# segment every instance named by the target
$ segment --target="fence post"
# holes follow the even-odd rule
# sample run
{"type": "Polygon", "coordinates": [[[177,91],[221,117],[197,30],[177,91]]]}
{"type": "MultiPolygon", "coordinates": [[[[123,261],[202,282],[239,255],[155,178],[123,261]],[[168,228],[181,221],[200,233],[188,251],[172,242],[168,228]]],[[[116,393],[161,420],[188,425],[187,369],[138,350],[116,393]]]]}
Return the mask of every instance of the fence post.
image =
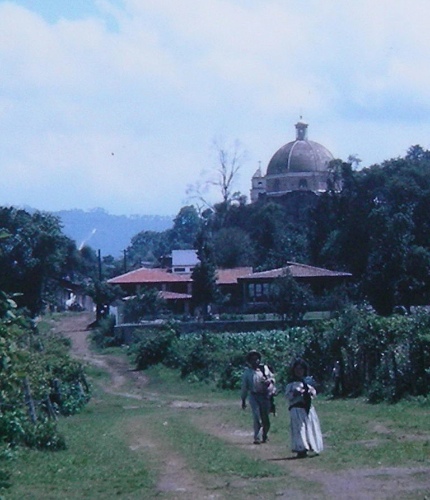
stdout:
{"type": "Polygon", "coordinates": [[[48,395],[45,400],[45,402],[48,412],[49,417],[55,420],[57,419],[57,416],[54,409],[50,399],[48,395]]]}
{"type": "Polygon", "coordinates": [[[23,383],[24,386],[25,402],[28,408],[30,418],[33,424],[36,424],[37,420],[37,419],[34,402],[33,398],[32,398],[29,384],[28,379],[29,378],[25,377],[23,383]]]}

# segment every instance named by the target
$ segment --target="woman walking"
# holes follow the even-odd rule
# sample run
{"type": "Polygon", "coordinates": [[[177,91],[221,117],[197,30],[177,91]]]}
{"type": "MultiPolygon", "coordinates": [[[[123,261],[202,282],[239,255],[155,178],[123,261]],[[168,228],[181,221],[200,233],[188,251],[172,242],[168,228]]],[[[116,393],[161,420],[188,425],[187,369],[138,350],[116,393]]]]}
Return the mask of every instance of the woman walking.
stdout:
{"type": "Polygon", "coordinates": [[[316,391],[312,378],[308,376],[308,365],[303,359],[296,359],[293,364],[291,372],[291,382],[286,386],[285,395],[287,399],[290,415],[291,437],[292,451],[297,453],[297,458],[305,458],[310,451],[319,454],[323,449],[323,441],[318,416],[312,403],[312,399],[316,396],[316,391]]]}

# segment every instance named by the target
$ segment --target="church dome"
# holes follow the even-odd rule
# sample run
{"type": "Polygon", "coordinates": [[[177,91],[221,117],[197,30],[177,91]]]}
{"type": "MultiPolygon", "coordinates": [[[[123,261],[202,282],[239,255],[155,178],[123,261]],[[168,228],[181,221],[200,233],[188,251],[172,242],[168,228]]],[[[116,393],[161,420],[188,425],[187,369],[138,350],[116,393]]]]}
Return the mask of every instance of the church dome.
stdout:
{"type": "Polygon", "coordinates": [[[316,142],[307,139],[307,130],[308,124],[299,122],[295,125],[297,130],[296,140],[288,143],[280,148],[273,156],[268,165],[267,170],[267,176],[291,173],[312,172],[326,172],[330,161],[335,159],[328,149],[316,142]]]}

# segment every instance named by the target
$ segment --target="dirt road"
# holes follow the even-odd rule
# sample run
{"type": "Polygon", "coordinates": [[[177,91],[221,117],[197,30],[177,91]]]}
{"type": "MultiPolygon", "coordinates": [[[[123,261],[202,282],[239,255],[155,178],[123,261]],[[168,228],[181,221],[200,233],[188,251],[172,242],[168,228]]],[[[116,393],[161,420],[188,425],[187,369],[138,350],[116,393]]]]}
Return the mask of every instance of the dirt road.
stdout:
{"type": "MultiPolygon", "coordinates": [[[[61,323],[57,324],[54,330],[72,341],[71,354],[84,363],[88,363],[107,371],[110,376],[110,384],[103,384],[103,390],[111,394],[118,395],[130,400],[153,399],[161,396],[154,394],[142,395],[142,389],[147,382],[147,378],[143,373],[132,369],[126,359],[111,355],[98,355],[90,349],[89,339],[90,331],[88,327],[95,319],[91,313],[80,313],[75,315],[65,316],[61,323]],[[132,390],[124,390],[125,387],[129,388],[132,384],[132,390]]],[[[187,470],[184,459],[174,450],[167,448],[165,444],[156,441],[153,436],[149,435],[145,426],[136,423],[131,431],[135,436],[130,447],[134,451],[143,449],[151,452],[159,462],[164,463],[160,469],[157,488],[161,493],[174,494],[176,499],[189,496],[196,499],[205,499],[209,498],[206,488],[191,471],[187,470]]],[[[210,498],[222,498],[212,494],[210,498]]]]}
{"type": "MultiPolygon", "coordinates": [[[[284,458],[278,460],[277,464],[285,468],[286,474],[318,485],[323,494],[318,494],[295,492],[290,483],[284,491],[278,491],[276,498],[294,498],[356,500],[402,498],[430,498],[426,496],[430,490],[430,472],[428,466],[409,468],[401,467],[389,468],[344,470],[335,473],[323,471],[312,465],[312,460],[289,460],[284,458]]],[[[57,323],[55,327],[56,331],[71,339],[72,343],[72,355],[85,363],[89,363],[106,370],[110,374],[111,382],[104,387],[105,391],[130,399],[157,398],[165,403],[164,395],[153,393],[149,394],[145,393],[146,375],[131,369],[126,359],[111,355],[99,355],[90,350],[88,340],[89,333],[88,326],[94,319],[92,315],[87,313],[78,313],[65,316],[61,323],[57,323]]],[[[134,450],[144,449],[154,455],[157,460],[163,464],[159,471],[158,488],[161,496],[166,495],[166,498],[188,498],[205,499],[227,498],[220,492],[208,491],[207,487],[194,472],[186,467],[186,462],[181,455],[150,435],[144,425],[137,424],[136,428],[128,430],[134,437],[129,447],[134,450]]],[[[218,437],[230,445],[240,448],[246,453],[255,454],[255,447],[249,445],[250,438],[236,429],[221,425],[216,420],[206,417],[199,422],[202,431],[218,437]]],[[[277,457],[285,457],[285,449],[271,443],[267,446],[259,446],[258,457],[270,461],[277,457]]],[[[194,406],[202,403],[189,401],[170,401],[168,405],[194,406]]],[[[258,495],[253,498],[265,498],[258,495]]]]}

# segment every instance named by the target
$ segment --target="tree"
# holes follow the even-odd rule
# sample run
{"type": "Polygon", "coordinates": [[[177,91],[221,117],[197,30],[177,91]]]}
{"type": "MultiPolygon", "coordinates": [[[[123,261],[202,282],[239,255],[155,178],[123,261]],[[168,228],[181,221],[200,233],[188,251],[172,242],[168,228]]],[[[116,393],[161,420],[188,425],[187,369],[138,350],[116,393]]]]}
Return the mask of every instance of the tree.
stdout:
{"type": "Polygon", "coordinates": [[[232,147],[226,147],[217,142],[215,144],[218,154],[219,165],[216,171],[217,174],[212,184],[220,189],[223,203],[229,205],[234,199],[238,199],[241,193],[233,192],[233,187],[238,173],[246,157],[246,153],[242,150],[239,142],[235,141],[232,147]]]}
{"type": "Polygon", "coordinates": [[[201,174],[202,179],[187,187],[187,194],[190,199],[194,199],[197,203],[204,207],[213,207],[213,203],[211,200],[211,195],[213,188],[221,195],[221,203],[227,207],[236,200],[243,203],[243,195],[233,190],[239,172],[246,158],[246,153],[237,139],[232,145],[225,145],[219,140],[214,140],[214,148],[217,158],[216,165],[208,171],[203,171],[201,174]]]}
{"type": "Polygon", "coordinates": [[[352,168],[355,170],[359,169],[360,165],[360,164],[362,161],[357,154],[350,154],[347,159],[352,168]]]}
{"type": "Polygon", "coordinates": [[[75,263],[76,246],[72,240],[64,235],[58,218],[50,214],[38,212],[31,214],[24,210],[2,207],[0,211],[0,229],[3,234],[8,234],[7,238],[1,238],[0,267],[2,271],[0,278],[0,288],[9,293],[20,293],[21,295],[16,299],[19,306],[27,308],[33,316],[42,311],[59,280],[73,272],[75,263]]]}
{"type": "Polygon", "coordinates": [[[171,246],[169,242],[168,231],[161,232],[151,231],[142,231],[133,237],[130,246],[126,249],[127,263],[127,271],[141,267],[145,263],[149,263],[153,265],[159,265],[160,258],[171,251],[171,246]]]}
{"type": "Polygon", "coordinates": [[[257,254],[256,259],[258,267],[261,270],[277,267],[281,267],[286,264],[286,259],[279,257],[284,247],[282,242],[285,232],[285,212],[282,206],[275,202],[270,202],[259,205],[252,214],[251,219],[252,229],[250,234],[255,246],[257,254]]]}
{"type": "Polygon", "coordinates": [[[380,207],[372,213],[370,221],[372,225],[371,249],[368,266],[364,283],[366,292],[371,303],[379,314],[390,315],[396,305],[405,305],[397,303],[400,298],[409,302],[404,285],[401,293],[399,287],[400,283],[411,283],[412,276],[406,276],[406,263],[411,251],[411,246],[413,241],[412,222],[410,214],[404,213],[391,214],[387,211],[387,207],[380,207]]]}
{"type": "Polygon", "coordinates": [[[405,306],[409,312],[412,305],[427,305],[430,301],[430,250],[413,244],[407,251],[404,257],[403,266],[403,273],[399,277],[397,282],[395,300],[396,304],[405,306]]]}
{"type": "Polygon", "coordinates": [[[290,321],[296,323],[302,319],[304,313],[307,311],[312,298],[312,295],[308,287],[299,284],[287,269],[284,274],[284,275],[276,279],[271,286],[269,294],[269,301],[277,314],[283,317],[282,318],[290,321]]]}
{"type": "Polygon", "coordinates": [[[95,279],[86,287],[86,292],[93,300],[96,305],[96,323],[98,324],[100,321],[108,316],[109,306],[118,298],[122,297],[123,293],[120,287],[111,285],[104,281],[99,279],[95,279]]]}
{"type": "Polygon", "coordinates": [[[217,266],[223,268],[231,268],[245,266],[252,266],[254,259],[254,251],[252,242],[248,233],[239,228],[231,227],[227,227],[218,231],[213,237],[214,253],[217,266]]]}
{"type": "Polygon", "coordinates": [[[418,162],[425,160],[430,160],[430,151],[423,148],[419,145],[414,145],[409,148],[407,152],[406,159],[418,162]]]}
{"type": "Polygon", "coordinates": [[[217,286],[217,279],[214,253],[212,244],[210,234],[207,228],[203,227],[196,239],[196,249],[199,262],[195,267],[192,273],[193,286],[192,289],[192,299],[195,307],[202,307],[205,316],[209,314],[209,308],[210,304],[220,301],[220,293],[217,286]]]}
{"type": "Polygon", "coordinates": [[[430,184],[430,154],[418,146],[413,146],[404,158],[398,158],[354,172],[349,164],[338,165],[341,176],[341,190],[332,190],[320,196],[312,217],[312,225],[310,245],[312,252],[312,259],[315,264],[335,269],[349,270],[354,276],[362,299],[369,300],[374,308],[381,314],[390,314],[396,305],[409,306],[426,300],[428,289],[430,285],[427,267],[427,253],[430,249],[428,230],[430,226],[429,206],[430,184]]]}
{"type": "Polygon", "coordinates": [[[158,290],[151,288],[146,288],[139,291],[137,295],[125,301],[124,310],[124,320],[127,322],[139,322],[146,318],[147,319],[154,319],[160,316],[160,314],[166,309],[166,302],[162,299],[158,290]]]}
{"type": "Polygon", "coordinates": [[[180,210],[174,220],[173,228],[168,233],[171,246],[171,249],[192,249],[201,225],[201,220],[195,207],[193,206],[183,206],[180,210]]]}

